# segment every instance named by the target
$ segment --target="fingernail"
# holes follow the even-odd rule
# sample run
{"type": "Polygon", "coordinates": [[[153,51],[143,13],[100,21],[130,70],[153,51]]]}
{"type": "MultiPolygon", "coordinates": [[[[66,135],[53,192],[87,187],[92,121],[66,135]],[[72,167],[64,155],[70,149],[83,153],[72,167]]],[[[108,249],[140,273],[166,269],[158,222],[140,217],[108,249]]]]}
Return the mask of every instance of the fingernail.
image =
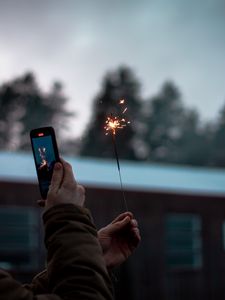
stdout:
{"type": "Polygon", "coordinates": [[[137,221],[133,219],[131,221],[132,225],[137,226],[137,221]]]}
{"type": "Polygon", "coordinates": [[[56,170],[60,170],[61,168],[61,164],[59,163],[55,163],[54,168],[56,170]]]}

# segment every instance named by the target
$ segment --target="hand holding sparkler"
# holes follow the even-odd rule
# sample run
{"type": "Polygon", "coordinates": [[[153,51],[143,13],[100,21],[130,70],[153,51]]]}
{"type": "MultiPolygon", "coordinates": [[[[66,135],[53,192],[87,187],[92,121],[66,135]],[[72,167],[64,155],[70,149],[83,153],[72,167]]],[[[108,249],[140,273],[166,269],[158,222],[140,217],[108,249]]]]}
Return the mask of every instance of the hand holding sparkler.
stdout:
{"type": "Polygon", "coordinates": [[[98,238],[103,251],[103,256],[107,267],[112,268],[117,266],[124,262],[132,253],[136,248],[141,240],[140,234],[137,221],[134,218],[132,212],[126,212],[121,214],[116,218],[108,225],[98,231],[98,238]]]}

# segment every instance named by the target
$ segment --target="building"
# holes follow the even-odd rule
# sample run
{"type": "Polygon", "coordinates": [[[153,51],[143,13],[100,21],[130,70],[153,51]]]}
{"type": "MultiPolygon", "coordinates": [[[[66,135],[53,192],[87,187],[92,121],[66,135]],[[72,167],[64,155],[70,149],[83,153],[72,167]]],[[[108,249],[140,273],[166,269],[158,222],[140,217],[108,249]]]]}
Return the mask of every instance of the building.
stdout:
{"type": "MultiPolygon", "coordinates": [[[[134,214],[138,221],[142,237],[141,244],[132,257],[117,271],[118,280],[116,284],[117,299],[146,300],[152,299],[167,300],[187,300],[192,299],[217,300],[225,298],[225,171],[217,169],[195,168],[129,162],[121,161],[121,171],[123,186],[128,207],[134,214]]],[[[0,265],[10,270],[20,280],[28,280],[32,275],[43,267],[45,254],[42,242],[43,235],[39,209],[36,204],[36,200],[40,198],[32,154],[28,153],[7,153],[1,152],[0,157],[0,265]]],[[[125,209],[116,162],[112,160],[74,158],[67,158],[73,166],[78,181],[86,187],[87,205],[92,211],[97,227],[104,226],[125,209]]]]}

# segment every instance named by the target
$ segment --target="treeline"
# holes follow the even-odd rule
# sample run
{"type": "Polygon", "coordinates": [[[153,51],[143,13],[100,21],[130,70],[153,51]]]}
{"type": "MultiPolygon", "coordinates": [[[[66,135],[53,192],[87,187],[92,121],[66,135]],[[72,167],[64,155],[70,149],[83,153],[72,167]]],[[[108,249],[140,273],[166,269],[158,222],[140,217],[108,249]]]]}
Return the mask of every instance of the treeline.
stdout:
{"type": "Polygon", "coordinates": [[[225,106],[221,109],[218,119],[202,124],[198,112],[185,106],[182,100],[182,94],[178,87],[172,82],[165,82],[157,94],[146,99],[141,96],[141,85],[132,70],[126,67],[121,67],[116,70],[106,74],[104,78],[98,94],[94,99],[90,121],[82,137],[78,139],[65,139],[63,133],[70,119],[75,117],[75,113],[71,113],[66,109],[67,99],[64,94],[62,86],[59,82],[54,83],[49,92],[42,92],[34,75],[29,73],[5,83],[0,86],[0,150],[30,150],[29,137],[29,130],[36,127],[51,125],[56,129],[60,144],[60,148],[64,153],[95,157],[108,158],[114,157],[114,149],[110,136],[105,135],[104,129],[106,117],[112,115],[120,115],[122,108],[118,105],[119,99],[125,99],[127,108],[126,118],[131,123],[122,130],[118,130],[116,137],[118,152],[121,159],[188,165],[225,167],[225,106]]]}

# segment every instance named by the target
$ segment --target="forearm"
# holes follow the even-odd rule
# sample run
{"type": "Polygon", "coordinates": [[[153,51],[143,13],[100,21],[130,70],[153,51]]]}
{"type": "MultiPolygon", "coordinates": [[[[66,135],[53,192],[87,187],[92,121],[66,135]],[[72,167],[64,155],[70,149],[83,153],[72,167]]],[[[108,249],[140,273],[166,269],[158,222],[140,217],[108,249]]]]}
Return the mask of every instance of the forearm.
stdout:
{"type": "Polygon", "coordinates": [[[91,219],[86,210],[73,205],[58,205],[46,212],[43,217],[46,230],[46,235],[45,240],[48,253],[48,264],[47,268],[49,284],[49,291],[53,292],[62,297],[68,297],[68,299],[112,299],[112,285],[104,262],[100,245],[97,238],[97,233],[95,227],[91,221],[91,219]]]}
{"type": "Polygon", "coordinates": [[[51,294],[51,295],[46,293],[40,296],[36,295],[30,290],[26,288],[20,283],[11,277],[11,275],[6,272],[2,270],[0,270],[0,299],[3,300],[64,300],[55,294],[51,294]]]}
{"type": "Polygon", "coordinates": [[[35,294],[45,294],[49,292],[48,286],[48,282],[47,271],[46,269],[36,275],[32,280],[33,281],[29,284],[22,285],[27,289],[31,291],[35,294]]]}

